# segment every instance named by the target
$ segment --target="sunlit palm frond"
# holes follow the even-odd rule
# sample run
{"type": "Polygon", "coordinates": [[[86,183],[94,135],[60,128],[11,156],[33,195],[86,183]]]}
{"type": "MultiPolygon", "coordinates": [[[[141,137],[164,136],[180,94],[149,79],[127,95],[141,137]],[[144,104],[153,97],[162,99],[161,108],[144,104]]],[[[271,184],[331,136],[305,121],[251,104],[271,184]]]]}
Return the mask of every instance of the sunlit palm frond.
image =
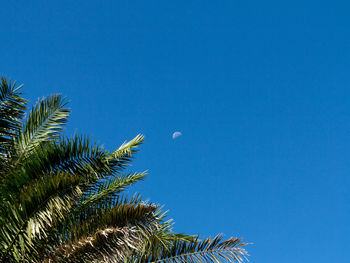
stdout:
{"type": "Polygon", "coordinates": [[[125,168],[132,159],[133,155],[137,152],[137,148],[142,144],[144,140],[144,136],[140,134],[133,139],[128,142],[123,143],[117,150],[110,154],[108,158],[108,162],[112,162],[120,169],[125,168]]]}
{"type": "Polygon", "coordinates": [[[33,149],[43,142],[52,140],[56,139],[59,135],[61,131],[63,126],[66,122],[70,111],[68,108],[65,108],[66,104],[67,104],[64,98],[60,95],[52,95],[39,101],[32,109],[27,117],[20,133],[18,137],[15,142],[15,146],[17,151],[17,155],[21,157],[29,155],[33,149]]]}
{"type": "Polygon", "coordinates": [[[56,222],[61,219],[65,218],[65,215],[78,200],[82,193],[79,187],[79,178],[66,174],[59,173],[46,176],[31,183],[32,184],[22,189],[18,202],[14,203],[5,210],[6,216],[2,217],[4,223],[9,226],[8,230],[3,236],[0,232],[0,239],[4,247],[2,259],[11,258],[19,258],[21,254],[35,256],[37,251],[31,247],[36,239],[41,239],[46,237],[46,231],[56,222]],[[26,249],[28,253],[23,253],[26,249]]]}
{"type": "Polygon", "coordinates": [[[35,247],[32,241],[25,235],[22,236],[18,234],[24,231],[23,225],[24,226],[26,222],[22,217],[20,207],[13,205],[13,203],[6,201],[2,201],[1,208],[1,216],[0,241],[0,262],[18,262],[28,257],[28,252],[29,250],[31,255],[36,255],[38,252],[35,247]]]}
{"type": "Polygon", "coordinates": [[[116,227],[108,227],[104,229],[98,230],[93,234],[82,238],[73,242],[69,240],[57,248],[47,257],[43,259],[43,263],[55,262],[76,263],[99,262],[111,263],[118,262],[127,261],[129,255],[133,253],[133,251],[138,250],[142,241],[140,237],[139,232],[136,227],[124,227],[120,228],[116,227]]]}

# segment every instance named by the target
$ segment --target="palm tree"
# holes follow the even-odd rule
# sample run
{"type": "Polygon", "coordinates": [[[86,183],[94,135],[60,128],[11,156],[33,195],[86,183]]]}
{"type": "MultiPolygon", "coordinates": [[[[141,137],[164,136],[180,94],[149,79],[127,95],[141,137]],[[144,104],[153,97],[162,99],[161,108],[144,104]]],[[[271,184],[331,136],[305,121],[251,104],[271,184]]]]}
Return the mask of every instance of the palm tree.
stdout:
{"type": "Polygon", "coordinates": [[[141,134],[110,153],[87,137],[75,135],[71,138],[62,136],[62,129],[66,122],[70,112],[65,99],[58,95],[53,95],[39,100],[26,115],[27,103],[16,84],[1,78],[0,89],[0,262],[164,262],[240,262],[245,258],[246,252],[242,247],[244,243],[238,238],[231,238],[223,242],[221,235],[201,241],[195,236],[173,233],[172,223],[158,205],[142,201],[140,195],[128,196],[123,192],[127,187],[145,178],[146,173],[131,172],[126,169],[144,138],[141,134]]]}

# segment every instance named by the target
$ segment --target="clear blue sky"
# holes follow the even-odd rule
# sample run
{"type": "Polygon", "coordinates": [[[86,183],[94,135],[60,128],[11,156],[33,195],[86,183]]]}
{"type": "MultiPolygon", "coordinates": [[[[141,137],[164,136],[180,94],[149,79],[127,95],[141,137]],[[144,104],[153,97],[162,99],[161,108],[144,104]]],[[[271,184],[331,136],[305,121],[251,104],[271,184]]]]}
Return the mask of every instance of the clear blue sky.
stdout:
{"type": "Polygon", "coordinates": [[[136,188],[147,198],[165,205],[176,222],[176,231],[206,235],[222,232],[229,236],[239,236],[254,244],[248,247],[252,263],[345,262],[350,259],[350,191],[350,27],[349,6],[346,1],[62,1],[3,1],[1,5],[0,73],[25,85],[24,90],[32,100],[53,93],[62,93],[71,100],[72,115],[66,132],[90,133],[99,142],[112,149],[139,133],[146,134],[146,140],[133,166],[138,171],[149,169],[150,175],[136,188]],[[175,140],[170,137],[177,129],[184,134],[175,140]]]}

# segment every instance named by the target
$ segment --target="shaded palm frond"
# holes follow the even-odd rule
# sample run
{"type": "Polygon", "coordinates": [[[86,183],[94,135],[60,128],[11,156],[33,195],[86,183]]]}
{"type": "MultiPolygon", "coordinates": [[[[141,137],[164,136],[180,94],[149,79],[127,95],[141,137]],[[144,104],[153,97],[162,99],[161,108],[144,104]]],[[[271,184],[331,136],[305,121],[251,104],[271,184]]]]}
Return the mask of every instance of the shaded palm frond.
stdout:
{"type": "Polygon", "coordinates": [[[117,177],[111,177],[104,181],[100,183],[97,189],[91,190],[85,198],[83,198],[77,209],[81,210],[85,210],[86,207],[100,207],[104,203],[109,202],[115,198],[119,194],[127,187],[139,181],[144,179],[146,172],[139,173],[130,173],[126,175],[122,175],[117,177]]]}
{"type": "Polygon", "coordinates": [[[17,167],[13,167],[9,170],[7,175],[3,182],[0,186],[1,194],[11,193],[13,197],[19,193],[21,189],[35,180],[47,174],[52,174],[60,172],[68,172],[73,175],[79,176],[87,183],[93,183],[107,175],[113,173],[113,166],[105,161],[107,157],[106,152],[100,147],[95,144],[92,144],[88,138],[81,136],[76,136],[70,139],[64,137],[58,142],[52,141],[42,143],[33,149],[29,159],[23,159],[17,167]]]}
{"type": "Polygon", "coordinates": [[[132,260],[138,259],[137,263],[138,262],[144,262],[141,260],[162,255],[162,250],[168,250],[175,241],[190,242],[196,241],[198,238],[198,236],[191,235],[187,235],[182,233],[175,233],[173,230],[173,226],[174,224],[172,219],[166,219],[167,215],[167,211],[163,212],[161,207],[154,212],[154,221],[150,223],[148,228],[142,229],[144,238],[141,248],[132,255],[130,257],[130,262],[135,262],[132,260]]]}
{"type": "Polygon", "coordinates": [[[88,207],[83,211],[79,210],[72,214],[63,222],[51,229],[50,237],[53,241],[56,237],[54,249],[49,254],[51,258],[56,256],[56,252],[61,256],[65,248],[76,256],[78,252],[90,256],[90,251],[94,251],[98,246],[100,252],[95,254],[99,259],[102,255],[106,258],[130,254],[129,249],[140,249],[145,239],[147,239],[146,233],[150,233],[148,229],[155,220],[154,213],[157,209],[156,205],[145,204],[138,196],[130,199],[119,197],[109,203],[105,203],[99,207],[88,207]],[[103,233],[108,234],[103,238],[104,242],[99,238],[96,239],[96,233],[103,233]],[[121,236],[119,230],[128,230],[127,236],[121,236]],[[102,242],[95,246],[93,240],[99,240],[102,242]],[[88,245],[89,241],[93,242],[88,245]],[[75,250],[78,246],[79,250],[75,250]]]}
{"type": "MultiPolygon", "coordinates": [[[[117,159],[113,159],[112,155],[96,144],[91,142],[89,138],[85,136],[79,136],[77,135],[72,138],[62,138],[57,142],[48,142],[38,145],[32,153],[30,159],[22,161],[21,171],[15,173],[17,174],[25,172],[28,180],[34,179],[44,174],[62,171],[81,176],[94,185],[97,181],[108,176],[111,176],[119,170],[121,165],[120,162],[125,162],[125,160],[117,159]]],[[[138,147],[136,143],[129,145],[129,148],[133,148],[138,147]]],[[[14,183],[16,174],[11,179],[13,185],[14,183]]],[[[128,158],[132,159],[132,154],[128,153],[128,158]]],[[[15,187],[20,188],[20,184],[15,187]]],[[[18,176],[23,179],[22,175],[18,176]]],[[[21,179],[22,184],[25,182],[21,179]]]]}
{"type": "MultiPolygon", "coordinates": [[[[99,179],[103,178],[105,174],[109,174],[112,173],[112,167],[106,163],[106,152],[95,144],[91,144],[88,138],[80,136],[76,136],[70,139],[64,137],[58,142],[45,142],[35,148],[32,153],[30,159],[22,161],[21,169],[23,174],[25,173],[29,181],[48,173],[67,172],[79,176],[84,177],[86,181],[90,181],[95,182],[99,179]]],[[[18,176],[23,177],[23,175],[18,176]]]]}
{"type": "Polygon", "coordinates": [[[42,161],[39,164],[41,170],[54,172],[59,171],[68,171],[73,174],[85,175],[92,174],[98,179],[103,178],[105,174],[109,174],[113,172],[113,167],[105,162],[107,155],[106,151],[95,143],[92,143],[89,137],[76,135],[71,138],[60,138],[59,142],[51,143],[44,145],[37,152],[38,161],[42,161]]]}
{"type": "Polygon", "coordinates": [[[181,242],[192,242],[196,240],[196,236],[187,235],[180,233],[175,233],[166,229],[168,222],[158,222],[158,224],[154,222],[153,228],[145,230],[148,231],[143,234],[144,237],[141,248],[132,255],[130,257],[130,262],[134,262],[135,259],[143,259],[139,262],[148,262],[147,260],[151,258],[160,258],[164,255],[164,251],[169,251],[169,250],[175,241],[181,242]]]}
{"type": "Polygon", "coordinates": [[[150,222],[154,222],[154,217],[153,212],[157,210],[157,206],[143,202],[138,198],[133,198],[129,200],[120,196],[109,202],[105,202],[99,206],[86,206],[83,211],[79,206],[71,212],[72,217],[63,224],[62,237],[76,240],[82,237],[87,233],[93,233],[98,229],[103,229],[107,227],[123,227],[131,224],[146,225],[150,222]]]}
{"type": "Polygon", "coordinates": [[[2,158],[5,155],[7,155],[9,149],[12,144],[13,139],[18,136],[18,133],[21,127],[21,121],[23,117],[26,107],[26,102],[28,101],[21,97],[22,93],[18,92],[23,85],[16,87],[16,82],[12,83],[4,78],[2,76],[0,83],[0,154],[2,158]]]}
{"type": "Polygon", "coordinates": [[[150,255],[149,250],[154,252],[153,256],[156,252],[168,249],[175,241],[192,242],[196,240],[196,236],[189,236],[182,234],[177,234],[173,232],[171,220],[164,221],[165,214],[156,206],[143,203],[139,197],[135,197],[132,201],[125,199],[118,204],[114,203],[109,205],[104,204],[103,212],[97,211],[99,213],[98,217],[90,215],[85,218],[85,214],[77,221],[73,224],[67,232],[70,235],[67,240],[60,242],[62,245],[57,247],[51,258],[58,258],[66,262],[132,262],[133,259],[143,259],[150,255]],[[90,233],[95,230],[98,235],[89,236],[85,236],[84,233],[90,233]],[[126,234],[120,236],[120,229],[127,230],[126,234]],[[112,207],[106,209],[107,206],[112,207]],[[118,233],[117,237],[114,233],[118,233]],[[68,260],[69,257],[72,261],[68,260]]]}

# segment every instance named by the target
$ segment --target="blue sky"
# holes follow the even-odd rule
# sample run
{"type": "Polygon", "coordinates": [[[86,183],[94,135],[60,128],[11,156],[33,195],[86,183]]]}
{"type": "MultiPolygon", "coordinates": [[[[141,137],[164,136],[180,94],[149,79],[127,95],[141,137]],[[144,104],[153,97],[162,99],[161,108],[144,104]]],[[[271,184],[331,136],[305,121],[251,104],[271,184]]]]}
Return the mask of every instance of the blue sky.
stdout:
{"type": "Polygon", "coordinates": [[[1,10],[0,74],[24,84],[24,90],[32,101],[39,97],[53,93],[62,93],[70,99],[72,111],[67,133],[79,132],[93,135],[96,140],[111,150],[140,133],[145,134],[146,140],[132,167],[138,171],[149,169],[149,177],[135,188],[146,198],[165,205],[179,232],[198,233],[204,236],[223,232],[228,236],[239,236],[252,243],[248,248],[251,262],[342,262],[349,258],[350,210],[349,194],[350,154],[350,22],[348,1],[171,1],[63,1],[4,1],[1,10]],[[172,141],[171,134],[178,130],[184,134],[172,141]]]}

